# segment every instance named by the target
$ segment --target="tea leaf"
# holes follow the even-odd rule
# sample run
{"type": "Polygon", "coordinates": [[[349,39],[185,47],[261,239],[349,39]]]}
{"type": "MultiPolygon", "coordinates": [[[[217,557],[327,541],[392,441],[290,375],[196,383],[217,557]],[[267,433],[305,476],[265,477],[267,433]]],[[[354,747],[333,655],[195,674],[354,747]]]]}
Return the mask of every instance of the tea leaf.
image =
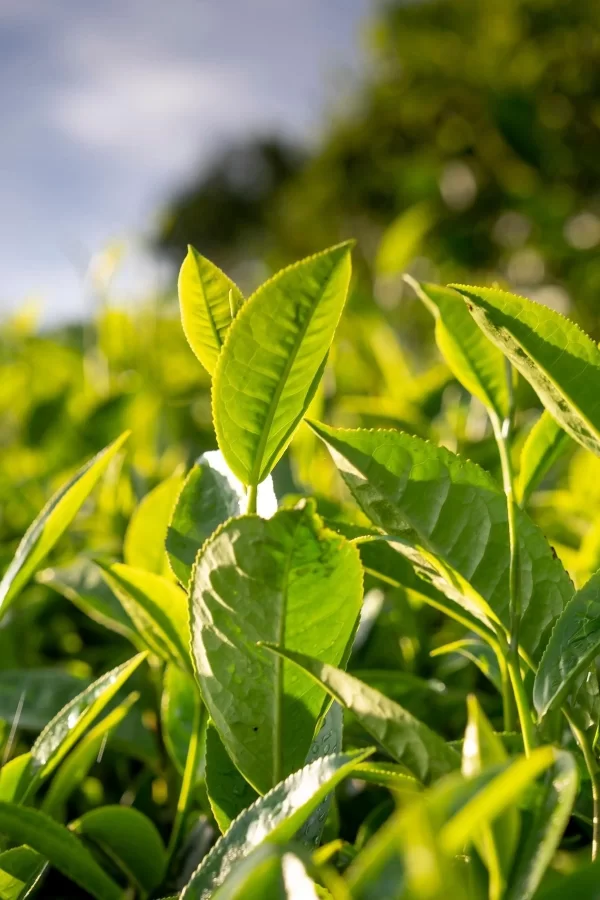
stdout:
{"type": "Polygon", "coordinates": [[[88,812],[70,825],[71,830],[96,844],[110,859],[114,860],[137,888],[145,894],[150,894],[163,881],[166,865],[166,851],[162,840],[155,826],[148,818],[135,808],[119,805],[108,805],[88,812]]]}
{"type": "Polygon", "coordinates": [[[243,304],[243,296],[235,284],[216,266],[189,244],[188,251],[180,270],[178,286],[182,326],[189,345],[200,362],[209,373],[213,374],[217,361],[235,312],[243,304]],[[233,301],[233,313],[230,295],[233,301]]]}
{"type": "Polygon", "coordinates": [[[163,740],[168,753],[182,776],[184,772],[192,733],[193,724],[197,719],[197,705],[201,702],[198,690],[192,676],[175,665],[169,664],[165,670],[161,700],[161,724],[163,740]]]}
{"type": "Polygon", "coordinates": [[[58,820],[63,820],[66,802],[79,785],[84,781],[93,765],[97,760],[100,752],[105,743],[109,733],[115,729],[125,717],[138,698],[139,694],[133,693],[126,701],[118,706],[85,735],[75,749],[69,754],[60,767],[52,781],[43,801],[42,808],[45,813],[58,820]]]}
{"type": "Polygon", "coordinates": [[[183,485],[183,478],[177,474],[162,482],[144,497],[132,515],[124,538],[123,551],[124,560],[127,565],[163,576],[170,576],[171,572],[166,554],[165,545],[167,530],[178,497],[183,485]]]}
{"type": "Polygon", "coordinates": [[[122,891],[116,883],[106,875],[90,853],[70,831],[43,813],[30,808],[0,801],[0,831],[13,841],[27,845],[49,860],[52,865],[68,878],[86,891],[97,900],[122,900],[122,891]]]}
{"type": "Polygon", "coordinates": [[[83,557],[66,567],[46,569],[38,574],[37,579],[40,583],[47,585],[71,601],[95,622],[127,638],[137,646],[141,643],[131,619],[115,595],[110,589],[102,575],[100,567],[91,560],[83,557]]]}
{"type": "Polygon", "coordinates": [[[325,251],[281,271],[259,288],[243,307],[230,331],[217,366],[213,383],[213,413],[219,446],[230,468],[243,484],[255,486],[266,478],[285,449],[308,407],[320,379],[330,345],[346,299],[351,273],[350,244],[346,243],[325,251]]]}
{"type": "Polygon", "coordinates": [[[235,862],[244,857],[253,849],[265,842],[281,844],[291,840],[303,823],[332,789],[351,773],[354,766],[367,758],[372,750],[340,754],[320,758],[291,775],[259,799],[236,819],[226,834],[221,837],[203,860],[182,893],[181,900],[207,900],[218,886],[222,884],[235,862]]]}
{"type": "Polygon", "coordinates": [[[545,872],[553,859],[569,820],[575,799],[579,780],[576,762],[573,756],[566,751],[554,750],[555,760],[552,768],[547,774],[542,784],[537,786],[534,795],[532,816],[523,814],[523,831],[505,900],[530,900],[536,893],[545,872]]]}
{"type": "Polygon", "coordinates": [[[596,454],[600,453],[600,349],[579,327],[555,311],[530,300],[495,289],[453,285],[465,298],[468,309],[481,329],[506,355],[512,363],[531,384],[546,408],[571,437],[596,454]]]}
{"type": "Polygon", "coordinates": [[[382,694],[345,672],[321,661],[289,649],[265,643],[266,648],[287,659],[309,675],[335,699],[354,714],[364,729],[374,738],[391,757],[405,766],[422,782],[433,780],[460,766],[460,757],[443,739],[399,705],[382,694]]]}
{"type": "Polygon", "coordinates": [[[236,766],[259,793],[263,793],[304,762],[326,694],[293,668],[256,648],[257,641],[266,640],[299,650],[306,649],[333,663],[341,662],[354,632],[362,598],[362,573],[357,550],[342,537],[324,528],[308,507],[278,512],[270,521],[251,516],[230,520],[204,545],[195,566],[190,595],[193,652],[203,698],[226,747],[236,766]]]}
{"type": "Polygon", "coordinates": [[[189,625],[186,595],[178,585],[159,575],[119,563],[115,563],[107,567],[102,566],[103,576],[136,626],[138,633],[149,650],[168,662],[172,662],[187,670],[192,671],[189,649],[189,625]]]}
{"type": "Polygon", "coordinates": [[[451,289],[431,284],[420,284],[407,276],[406,279],[435,318],[435,336],[439,349],[457,380],[472,394],[476,397],[501,421],[508,416],[510,407],[509,387],[504,356],[484,335],[470,316],[461,294],[451,289]]]}
{"type": "Polygon", "coordinates": [[[47,777],[58,765],[82,735],[103,710],[146,657],[147,653],[141,653],[131,659],[103,675],[66,705],[47,725],[32,746],[31,755],[41,778],[47,777]]]}
{"type": "MultiPolygon", "coordinates": [[[[334,429],[320,423],[312,423],[313,428],[326,444],[359,506],[385,534],[391,536],[393,547],[409,559],[420,574],[490,627],[497,623],[509,628],[509,549],[506,498],[498,484],[480,467],[428,442],[401,432],[334,429]]],[[[525,513],[518,511],[517,520],[519,540],[519,592],[522,614],[519,631],[521,646],[533,660],[539,659],[554,623],[573,594],[571,581],[540,530],[525,513]]]]}
{"type": "MultiPolygon", "coordinates": [[[[477,848],[488,869],[490,882],[490,896],[502,897],[506,886],[519,836],[520,818],[518,809],[513,806],[497,817],[493,824],[485,823],[474,839],[477,848]]],[[[486,767],[507,762],[508,756],[500,738],[493,730],[474,695],[470,695],[467,700],[468,719],[463,746],[462,763],[462,773],[467,777],[473,777],[482,773],[486,767]]]]}
{"type": "Polygon", "coordinates": [[[293,849],[264,844],[255,850],[245,859],[241,861],[214,895],[214,900],[292,900],[318,900],[323,897],[329,897],[330,893],[324,894],[322,888],[319,892],[308,873],[307,868],[311,858],[303,859],[298,855],[298,847],[293,849]]]}
{"type": "Polygon", "coordinates": [[[20,846],[6,851],[0,854],[0,899],[5,900],[19,900],[29,895],[29,891],[39,882],[47,866],[47,861],[37,852],[26,846],[20,846]]]}
{"type": "Polygon", "coordinates": [[[569,436],[549,413],[545,410],[531,430],[521,452],[520,468],[516,491],[519,503],[524,506],[532,492],[538,485],[548,470],[557,460],[568,446],[569,436]]]}
{"type": "Polygon", "coordinates": [[[11,725],[16,720],[16,727],[38,733],[59,710],[90,683],[84,679],[79,678],[59,669],[41,668],[36,669],[0,670],[0,718],[11,725]]]}
{"type": "Polygon", "coordinates": [[[243,777],[232,761],[224,746],[214,725],[209,724],[206,739],[206,786],[209,802],[216,821],[221,833],[225,833],[234,819],[257,799],[259,795],[243,777]]]}
{"type": "Polygon", "coordinates": [[[551,709],[559,707],[572,689],[579,674],[585,670],[600,653],[600,572],[597,572],[572,598],[557,621],[540,662],[534,683],[533,696],[534,702],[540,716],[546,715],[551,709]]]}
{"type": "Polygon", "coordinates": [[[126,432],[115,441],[85,464],[71,479],[56,492],[27,530],[18,547],[14,557],[0,583],[0,616],[5,614],[9,606],[71,523],[82,505],[128,437],[130,432],[126,432]]]}
{"type": "Polygon", "coordinates": [[[0,767],[0,801],[20,803],[25,796],[34,776],[35,768],[31,753],[27,752],[16,757],[0,767]]]}
{"type": "MultiPolygon", "coordinates": [[[[233,475],[220,451],[210,451],[203,454],[188,475],[180,494],[167,533],[166,546],[172,570],[181,583],[187,587],[198,551],[214,531],[229,518],[242,514],[246,508],[246,490],[240,481],[233,475]]],[[[277,500],[274,492],[272,479],[270,475],[258,488],[257,499],[257,513],[264,518],[269,518],[277,511],[277,500]]]]}

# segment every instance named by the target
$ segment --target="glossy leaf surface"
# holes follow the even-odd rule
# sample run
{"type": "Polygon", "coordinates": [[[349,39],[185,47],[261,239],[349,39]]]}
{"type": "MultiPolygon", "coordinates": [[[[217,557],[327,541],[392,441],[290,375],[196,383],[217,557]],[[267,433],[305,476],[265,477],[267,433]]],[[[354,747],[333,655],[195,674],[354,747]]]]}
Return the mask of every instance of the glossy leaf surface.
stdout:
{"type": "Polygon", "coordinates": [[[351,269],[350,244],[342,244],[282,270],[259,288],[243,307],[230,331],[216,368],[213,384],[213,413],[219,446],[231,470],[246,485],[257,485],[267,476],[283,452],[306,410],[317,386],[347,295],[351,269]]]}

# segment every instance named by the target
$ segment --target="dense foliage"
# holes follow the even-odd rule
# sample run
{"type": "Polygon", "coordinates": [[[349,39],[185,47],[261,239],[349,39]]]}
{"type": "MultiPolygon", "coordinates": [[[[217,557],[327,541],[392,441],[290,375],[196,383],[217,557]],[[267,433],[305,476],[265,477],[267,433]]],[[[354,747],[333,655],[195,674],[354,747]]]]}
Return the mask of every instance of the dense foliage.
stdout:
{"type": "Polygon", "coordinates": [[[496,289],[408,282],[435,322],[435,341],[445,361],[415,374],[394,335],[379,317],[345,308],[351,284],[351,243],[343,243],[279,271],[248,298],[215,265],[191,247],[179,275],[181,323],[147,310],[135,321],[112,309],[101,313],[97,342],[62,344],[33,335],[24,319],[7,325],[3,353],[2,543],[0,702],[2,765],[0,772],[0,897],[193,898],[392,898],[594,896],[600,791],[596,744],[600,714],[595,657],[600,653],[597,459],[600,449],[600,349],[578,327],[543,305],[496,289]],[[105,435],[113,441],[81,465],[81,457],[105,435]]]}

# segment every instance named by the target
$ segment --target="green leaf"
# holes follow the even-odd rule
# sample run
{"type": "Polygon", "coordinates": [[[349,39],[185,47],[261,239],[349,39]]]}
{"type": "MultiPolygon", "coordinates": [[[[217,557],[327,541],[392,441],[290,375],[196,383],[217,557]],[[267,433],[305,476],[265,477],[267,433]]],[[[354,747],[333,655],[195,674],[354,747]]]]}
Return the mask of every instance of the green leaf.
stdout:
{"type": "Polygon", "coordinates": [[[421,783],[415,778],[407,774],[403,767],[387,762],[367,762],[356,765],[353,771],[353,778],[359,779],[371,784],[386,788],[398,794],[413,794],[421,790],[421,783]]]}
{"type": "Polygon", "coordinates": [[[219,355],[235,313],[243,303],[243,296],[235,284],[216,266],[189,245],[188,252],[180,270],[178,285],[180,308],[183,330],[190,346],[197,358],[211,375],[214,371],[219,355]]]}
{"type": "Polygon", "coordinates": [[[281,271],[260,287],[246,303],[237,317],[219,359],[213,382],[213,413],[219,446],[231,470],[246,485],[256,485],[266,478],[285,449],[308,406],[320,379],[330,345],[346,299],[351,273],[350,244],[346,243],[318,254],[281,271]]]}
{"type": "Polygon", "coordinates": [[[19,900],[38,883],[47,865],[46,860],[35,851],[26,846],[20,846],[6,851],[0,854],[0,900],[19,900]]]}
{"type": "Polygon", "coordinates": [[[214,895],[214,900],[282,900],[317,900],[321,897],[331,895],[318,892],[315,884],[308,873],[310,861],[299,856],[297,847],[293,849],[264,844],[252,852],[246,859],[242,860],[214,895]]]}
{"type": "Polygon", "coordinates": [[[119,805],[108,805],[90,811],[71,824],[70,828],[76,833],[92,841],[112,860],[118,865],[135,887],[146,895],[152,893],[163,880],[166,867],[166,851],[162,840],[155,826],[150,819],[135,808],[119,805]]]}
{"type": "Polygon", "coordinates": [[[47,777],[58,765],[74,745],[100,714],[146,657],[147,653],[141,653],[131,659],[103,675],[65,706],[47,725],[32,746],[31,755],[41,778],[47,777]]]}
{"type": "Polygon", "coordinates": [[[541,660],[535,679],[533,693],[534,704],[540,716],[544,716],[547,712],[560,706],[574,686],[579,675],[590,666],[596,656],[600,654],[600,571],[594,574],[582,589],[577,592],[568,604],[556,623],[541,660]]]}
{"type": "Polygon", "coordinates": [[[256,647],[258,641],[268,641],[298,650],[309,650],[325,661],[337,664],[343,659],[355,630],[362,597],[362,573],[358,552],[346,539],[324,528],[309,507],[281,511],[268,521],[252,515],[228,521],[204,546],[196,562],[190,596],[193,652],[203,699],[234,763],[258,792],[263,793],[304,762],[326,695],[306,676],[256,647]]]}
{"type": "Polygon", "coordinates": [[[27,752],[16,757],[0,767],[0,801],[19,803],[23,799],[32,780],[35,769],[31,754],[27,752]]]}
{"type": "Polygon", "coordinates": [[[554,750],[555,758],[552,768],[547,774],[542,783],[536,786],[530,815],[523,814],[522,836],[505,900],[528,900],[534,896],[545,872],[553,859],[569,820],[576,796],[579,781],[577,767],[574,757],[569,752],[554,750]]]}
{"type": "Polygon", "coordinates": [[[171,759],[181,775],[184,773],[188,751],[193,729],[193,724],[197,719],[197,706],[201,702],[197,688],[192,676],[175,665],[168,664],[165,670],[161,700],[161,726],[163,741],[171,759]]]}
{"type": "Polygon", "coordinates": [[[21,729],[39,732],[57,712],[90,682],[59,669],[41,668],[36,669],[0,670],[0,719],[21,729]]]}
{"type": "Polygon", "coordinates": [[[519,476],[517,480],[516,491],[518,501],[522,506],[526,504],[532,492],[539,484],[546,473],[562,454],[569,444],[569,435],[562,429],[548,412],[544,411],[529,433],[521,452],[519,476]]]}
{"type": "Polygon", "coordinates": [[[119,563],[115,563],[106,567],[102,566],[104,578],[134,623],[142,640],[149,650],[168,662],[172,662],[187,670],[192,672],[189,648],[190,636],[186,594],[178,585],[159,575],[119,563]]]}
{"type": "Polygon", "coordinates": [[[140,640],[130,618],[117,598],[108,586],[98,565],[91,560],[83,557],[66,567],[55,569],[45,569],[36,576],[38,581],[49,586],[72,602],[83,612],[100,625],[122,635],[135,644],[140,644],[140,640]]]}
{"type": "Polygon", "coordinates": [[[539,900],[565,900],[565,898],[579,898],[587,900],[600,900],[600,859],[574,871],[560,876],[554,879],[545,890],[539,894],[539,900]]]}
{"type": "Polygon", "coordinates": [[[347,753],[322,757],[291,775],[258,800],[235,820],[228,832],[221,837],[205,857],[181,895],[181,900],[208,900],[214,890],[221,885],[234,864],[264,842],[281,844],[291,840],[302,824],[334,787],[350,774],[354,766],[366,759],[372,750],[360,752],[347,753]]]}
{"type": "Polygon", "coordinates": [[[406,276],[407,280],[436,320],[435,332],[437,345],[456,379],[490,410],[499,423],[509,415],[510,399],[506,363],[503,355],[484,335],[470,316],[461,294],[451,289],[431,284],[421,284],[406,276]]]}
{"type": "MultiPolygon", "coordinates": [[[[337,702],[333,702],[329,706],[318,731],[311,744],[305,760],[306,766],[322,757],[342,752],[343,732],[343,709],[337,702]]],[[[324,827],[332,803],[332,794],[329,793],[303,824],[295,838],[309,847],[317,847],[320,843],[324,827]]]]}
{"type": "Polygon", "coordinates": [[[139,694],[133,693],[125,701],[113,710],[83,737],[81,741],[63,762],[52,781],[43,801],[42,808],[44,812],[59,821],[64,819],[66,803],[71,795],[84,780],[101,753],[110,733],[120,724],[138,698],[139,694]]]}
{"type": "Polygon", "coordinates": [[[600,454],[600,349],[579,327],[555,311],[530,300],[495,289],[453,285],[465,298],[468,309],[483,332],[502,350],[512,363],[530,383],[546,408],[571,437],[596,454],[600,454]]]}
{"type": "Polygon", "coordinates": [[[130,432],[126,432],[115,441],[85,464],[71,479],[56,492],[27,530],[18,547],[13,559],[0,583],[0,616],[5,614],[9,606],[71,523],[80,508],[128,437],[130,432]]]}
{"type": "Polygon", "coordinates": [[[234,819],[257,799],[259,795],[243,777],[232,761],[224,746],[214,725],[209,724],[206,739],[206,787],[210,805],[221,833],[225,833],[234,819]]]}
{"type": "Polygon", "coordinates": [[[374,738],[391,757],[405,766],[422,782],[434,780],[460,766],[460,757],[442,738],[392,700],[343,671],[304,654],[270,644],[265,644],[266,648],[284,657],[308,674],[335,699],[354,714],[364,729],[374,738]]]}
{"type": "Polygon", "coordinates": [[[475,664],[478,668],[493,685],[500,694],[502,690],[501,674],[497,655],[491,647],[478,637],[471,637],[458,640],[436,648],[430,652],[431,657],[435,657],[452,653],[457,653],[475,664]]]}
{"type": "Polygon", "coordinates": [[[44,814],[33,809],[0,801],[0,831],[13,841],[27,845],[47,859],[53,866],[97,900],[122,900],[122,891],[116,883],[106,875],[90,853],[70,831],[44,814]]]}
{"type": "MultiPolygon", "coordinates": [[[[417,572],[491,628],[498,623],[509,629],[509,575],[510,559],[506,499],[501,487],[480,467],[444,449],[402,432],[335,429],[313,422],[312,427],[327,445],[348,486],[360,507],[383,532],[393,538],[392,545],[412,562],[417,572]]],[[[554,623],[573,594],[571,581],[540,530],[523,511],[517,510],[517,529],[519,540],[519,593],[522,612],[519,633],[521,647],[531,659],[539,660],[554,623]]]]}
{"type": "MultiPolygon", "coordinates": [[[[228,519],[243,513],[247,504],[245,488],[230,470],[220,451],[210,451],[203,454],[188,475],[178,499],[167,533],[166,547],[173,572],[182,584],[187,587],[198,551],[215,530],[228,519]]],[[[276,512],[277,504],[271,476],[259,486],[257,496],[257,513],[264,518],[269,518],[276,512]]]]}
{"type": "MultiPolygon", "coordinates": [[[[513,805],[496,819],[493,824],[485,823],[474,840],[479,853],[487,866],[490,882],[490,898],[500,898],[504,894],[519,836],[520,824],[519,810],[513,805]]],[[[474,695],[469,695],[467,699],[468,718],[463,745],[462,772],[465,777],[469,778],[479,775],[488,767],[508,762],[508,755],[500,738],[493,730],[474,695]]]]}
{"type": "Polygon", "coordinates": [[[171,572],[165,548],[167,530],[178,497],[183,485],[183,478],[177,474],[163,481],[143,498],[132,515],[124,538],[123,553],[125,563],[132,567],[145,570],[163,576],[170,576],[171,572]]]}
{"type": "Polygon", "coordinates": [[[417,204],[402,212],[386,229],[381,239],[378,249],[375,264],[375,270],[379,276],[390,276],[403,272],[406,267],[418,253],[422,242],[433,223],[433,218],[431,210],[426,204],[417,204]]]}

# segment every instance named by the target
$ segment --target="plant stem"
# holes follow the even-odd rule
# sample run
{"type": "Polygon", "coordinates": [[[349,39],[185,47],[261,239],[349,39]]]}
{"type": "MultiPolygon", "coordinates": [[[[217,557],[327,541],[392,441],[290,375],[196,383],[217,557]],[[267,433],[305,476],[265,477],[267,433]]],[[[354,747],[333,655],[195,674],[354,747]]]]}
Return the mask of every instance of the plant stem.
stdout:
{"type": "Polygon", "coordinates": [[[256,514],[257,510],[257,484],[252,484],[248,487],[247,498],[247,503],[246,514],[256,514]]]}
{"type": "Polygon", "coordinates": [[[506,658],[499,652],[498,659],[501,680],[503,707],[503,727],[506,732],[513,732],[515,727],[514,716],[514,709],[513,694],[511,688],[511,683],[506,658]]]}
{"type": "MultiPolygon", "coordinates": [[[[510,556],[509,581],[509,644],[507,648],[506,663],[512,686],[523,737],[524,749],[527,757],[536,743],[531,712],[521,674],[519,655],[519,628],[521,613],[519,573],[519,549],[517,529],[517,507],[514,488],[514,474],[510,451],[514,406],[512,391],[512,369],[507,362],[507,379],[511,391],[509,413],[501,424],[495,414],[491,417],[500,458],[504,489],[506,497],[510,556]]],[[[500,646],[506,646],[504,639],[500,646]]]]}
{"type": "Polygon", "coordinates": [[[167,860],[166,871],[168,871],[178,844],[194,783],[200,750],[200,735],[202,720],[202,701],[197,696],[191,734],[176,812],[167,850],[167,860]]]}
{"type": "Polygon", "coordinates": [[[565,715],[568,721],[573,734],[581,749],[590,778],[592,791],[593,805],[592,859],[593,862],[597,858],[600,839],[600,769],[588,736],[583,730],[578,727],[565,711],[565,715]]]}

